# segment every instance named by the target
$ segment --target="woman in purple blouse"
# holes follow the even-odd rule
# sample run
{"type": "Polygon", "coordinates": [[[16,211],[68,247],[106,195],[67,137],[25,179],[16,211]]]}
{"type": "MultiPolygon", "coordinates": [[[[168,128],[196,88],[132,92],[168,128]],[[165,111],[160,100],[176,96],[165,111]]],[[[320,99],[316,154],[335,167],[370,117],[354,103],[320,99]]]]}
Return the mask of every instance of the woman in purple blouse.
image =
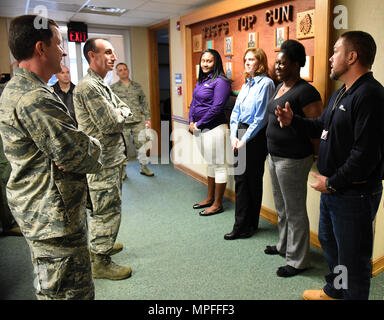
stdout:
{"type": "Polygon", "coordinates": [[[209,216],[223,212],[222,201],[227,181],[227,168],[225,162],[225,137],[227,128],[226,119],[224,113],[224,106],[231,92],[231,82],[225,76],[220,55],[216,50],[208,49],[202,52],[200,59],[199,76],[193,94],[193,99],[190,106],[189,119],[189,131],[195,135],[197,139],[201,139],[201,146],[200,150],[204,158],[208,164],[208,190],[207,197],[202,201],[193,205],[193,209],[208,208],[198,213],[202,216],[209,216]]]}

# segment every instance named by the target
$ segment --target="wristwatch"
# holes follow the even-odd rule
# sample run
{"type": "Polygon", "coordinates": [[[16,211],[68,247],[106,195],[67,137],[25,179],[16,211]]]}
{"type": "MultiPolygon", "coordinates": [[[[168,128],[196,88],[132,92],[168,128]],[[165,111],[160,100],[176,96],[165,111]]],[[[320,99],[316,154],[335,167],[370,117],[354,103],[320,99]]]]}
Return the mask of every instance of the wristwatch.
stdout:
{"type": "Polygon", "coordinates": [[[332,187],[329,183],[329,179],[326,179],[326,190],[330,193],[335,193],[336,191],[336,189],[332,187]]]}

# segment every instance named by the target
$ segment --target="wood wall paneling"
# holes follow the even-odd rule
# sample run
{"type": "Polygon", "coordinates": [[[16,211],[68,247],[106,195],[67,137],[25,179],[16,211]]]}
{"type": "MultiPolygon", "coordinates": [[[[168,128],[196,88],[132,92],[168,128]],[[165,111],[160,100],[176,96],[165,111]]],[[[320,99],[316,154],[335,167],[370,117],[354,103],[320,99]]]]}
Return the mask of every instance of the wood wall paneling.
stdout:
{"type": "Polygon", "coordinates": [[[196,81],[196,66],[199,62],[201,52],[193,53],[191,41],[193,36],[197,34],[203,34],[203,50],[206,49],[206,40],[214,40],[214,47],[221,55],[224,67],[226,62],[232,62],[234,72],[232,90],[239,90],[244,80],[242,76],[243,68],[243,54],[248,45],[248,34],[252,32],[258,32],[259,40],[259,47],[265,51],[268,57],[269,68],[272,78],[274,74],[274,63],[277,53],[274,49],[274,32],[276,27],[289,27],[289,39],[296,39],[296,17],[298,12],[315,9],[315,37],[298,40],[305,46],[307,56],[314,56],[313,84],[321,94],[324,104],[328,96],[329,81],[328,76],[329,65],[328,61],[329,55],[329,49],[331,8],[331,0],[312,0],[278,1],[269,0],[257,1],[239,1],[235,3],[231,1],[224,1],[180,18],[183,44],[185,51],[185,84],[184,90],[185,94],[184,101],[185,110],[184,114],[187,118],[193,91],[196,81]],[[276,9],[288,5],[292,5],[292,21],[275,22],[271,25],[266,22],[266,11],[276,9]],[[222,31],[215,36],[204,37],[203,28],[223,23],[229,23],[229,34],[222,31]],[[247,17],[256,15],[256,21],[251,28],[239,31],[238,22],[241,17],[247,17]],[[233,37],[234,54],[231,58],[224,55],[224,37],[233,37]]]}

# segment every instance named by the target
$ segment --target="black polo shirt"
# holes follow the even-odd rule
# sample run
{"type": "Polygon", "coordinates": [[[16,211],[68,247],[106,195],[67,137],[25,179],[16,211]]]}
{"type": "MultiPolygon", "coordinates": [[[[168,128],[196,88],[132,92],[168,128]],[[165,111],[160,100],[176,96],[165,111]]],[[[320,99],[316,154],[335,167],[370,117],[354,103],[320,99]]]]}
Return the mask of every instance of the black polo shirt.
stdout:
{"type": "Polygon", "coordinates": [[[381,182],[382,176],[381,170],[383,165],[384,143],[384,88],[373,76],[371,71],[362,76],[345,92],[345,84],[332,95],[328,103],[328,107],[318,119],[299,119],[296,115],[291,125],[305,125],[312,137],[324,137],[320,139],[318,166],[320,174],[329,177],[329,184],[341,193],[356,193],[375,191],[381,182]]]}
{"type": "Polygon", "coordinates": [[[75,114],[73,99],[73,91],[75,87],[75,86],[71,81],[70,85],[70,89],[66,92],[62,91],[60,86],[58,82],[56,82],[52,87],[66,106],[69,112],[69,113],[75,122],[77,127],[77,122],[75,114]]]}

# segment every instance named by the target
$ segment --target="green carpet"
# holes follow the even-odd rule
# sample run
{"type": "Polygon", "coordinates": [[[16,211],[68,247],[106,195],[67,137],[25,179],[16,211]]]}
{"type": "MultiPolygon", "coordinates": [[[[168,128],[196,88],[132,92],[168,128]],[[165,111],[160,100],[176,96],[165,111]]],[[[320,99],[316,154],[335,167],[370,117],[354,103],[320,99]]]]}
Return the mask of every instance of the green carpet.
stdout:
{"type": "MultiPolygon", "coordinates": [[[[275,245],[278,239],[277,227],[260,218],[260,229],[252,238],[225,242],[222,235],[231,231],[234,220],[234,204],[225,198],[224,204],[225,212],[211,217],[200,217],[197,210],[192,209],[192,205],[205,197],[206,187],[167,165],[150,165],[156,177],[147,177],[139,174],[138,162],[130,161],[127,171],[128,177],[123,186],[123,214],[118,240],[124,243],[124,251],[112,257],[115,262],[131,266],[133,270],[132,278],[121,281],[95,279],[96,299],[101,300],[230,300],[300,300],[302,292],[306,289],[319,288],[323,286],[327,267],[320,250],[311,246],[310,253],[312,268],[292,278],[280,278],[276,276],[276,271],[279,266],[285,265],[285,259],[279,256],[266,256],[263,251],[266,245],[275,245]]],[[[0,242],[0,299],[34,299],[33,275],[28,246],[23,238],[1,237],[0,242]]],[[[370,299],[384,300],[384,272],[372,279],[370,299]]]]}

